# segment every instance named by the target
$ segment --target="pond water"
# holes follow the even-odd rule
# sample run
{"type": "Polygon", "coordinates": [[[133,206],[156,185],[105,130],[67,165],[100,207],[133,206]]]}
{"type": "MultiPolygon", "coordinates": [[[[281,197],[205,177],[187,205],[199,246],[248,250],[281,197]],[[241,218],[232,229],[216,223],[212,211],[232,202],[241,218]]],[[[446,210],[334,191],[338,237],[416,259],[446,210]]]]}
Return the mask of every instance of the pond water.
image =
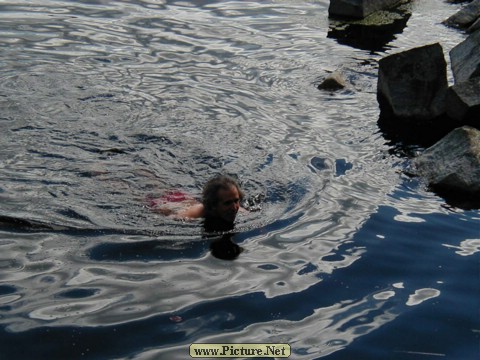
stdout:
{"type": "Polygon", "coordinates": [[[440,23],[462,6],[438,0],[412,1],[374,34],[360,25],[348,26],[328,18],[328,1],[180,1],[152,0],[120,1],[97,0],[37,2],[26,0],[0,2],[1,117],[0,122],[0,359],[187,359],[191,343],[290,343],[293,359],[476,359],[480,354],[479,284],[480,212],[452,207],[421,183],[402,174],[410,161],[405,154],[423,150],[417,146],[406,150],[386,140],[377,127],[379,112],[376,97],[377,62],[384,55],[439,41],[447,53],[466,36],[440,23]],[[176,188],[198,196],[205,181],[217,172],[235,175],[256,210],[241,215],[227,241],[244,249],[234,261],[221,260],[209,250],[215,239],[203,237],[201,221],[180,222],[162,216],[146,207],[146,199],[176,188]],[[344,72],[348,87],[335,93],[316,89],[320,81],[335,69],[344,72]]]}

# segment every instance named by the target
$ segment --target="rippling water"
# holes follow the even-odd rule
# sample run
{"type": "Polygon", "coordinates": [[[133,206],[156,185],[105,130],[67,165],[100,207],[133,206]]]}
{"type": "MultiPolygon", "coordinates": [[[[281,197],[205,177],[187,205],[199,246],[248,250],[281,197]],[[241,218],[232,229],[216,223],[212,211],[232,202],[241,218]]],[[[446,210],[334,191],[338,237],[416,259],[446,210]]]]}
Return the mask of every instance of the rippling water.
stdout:
{"type": "Polygon", "coordinates": [[[290,343],[294,359],[426,359],[430,358],[471,359],[479,357],[479,212],[452,208],[418,181],[401,175],[408,161],[378,130],[376,92],[377,61],[386,54],[439,41],[446,53],[465,36],[440,24],[460,7],[438,0],[415,1],[402,7],[403,15],[392,33],[370,48],[358,29],[356,41],[335,32],[343,25],[328,19],[328,1],[128,1],[0,1],[0,106],[0,199],[0,359],[186,359],[190,343],[290,343]],[[200,222],[175,222],[147,209],[145,198],[173,189],[184,189],[197,197],[206,179],[219,172],[236,175],[250,199],[262,199],[258,211],[240,215],[232,241],[245,249],[235,261],[219,260],[209,252],[211,240],[203,237],[200,222]],[[348,88],[337,93],[320,91],[315,87],[328,73],[339,69],[347,76],[348,88]]]}

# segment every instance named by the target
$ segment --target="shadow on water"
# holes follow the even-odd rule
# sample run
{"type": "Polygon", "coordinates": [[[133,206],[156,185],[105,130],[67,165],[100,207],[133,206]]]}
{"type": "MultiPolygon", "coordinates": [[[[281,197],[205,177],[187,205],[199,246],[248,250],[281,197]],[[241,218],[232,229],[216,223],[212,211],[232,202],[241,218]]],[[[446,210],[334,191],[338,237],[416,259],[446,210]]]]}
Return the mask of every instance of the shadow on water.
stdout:
{"type": "Polygon", "coordinates": [[[184,259],[194,259],[202,257],[209,250],[214,257],[224,260],[233,260],[238,257],[243,250],[235,241],[235,232],[228,232],[226,233],[206,233],[200,238],[195,238],[185,241],[173,240],[153,240],[134,242],[110,243],[104,243],[94,246],[88,251],[90,259],[97,261],[120,261],[124,262],[133,261],[168,261],[184,259]]]}
{"type": "MultiPolygon", "coordinates": [[[[244,250],[234,242],[235,232],[212,232],[216,229],[210,224],[204,224],[204,235],[200,238],[194,238],[190,240],[179,240],[173,238],[169,240],[154,240],[114,243],[103,243],[94,246],[87,251],[90,259],[97,261],[168,261],[182,259],[194,259],[202,256],[209,248],[213,256],[225,260],[233,260],[244,250]]],[[[54,232],[79,236],[127,235],[146,236],[152,236],[154,232],[150,231],[131,229],[123,229],[79,228],[68,226],[44,223],[40,221],[24,219],[6,216],[0,216],[0,229],[5,227],[8,231],[25,232],[54,232]]],[[[233,225],[228,229],[222,229],[226,231],[233,230],[233,225]]]]}
{"type": "Polygon", "coordinates": [[[186,242],[182,242],[170,240],[148,240],[148,241],[114,243],[103,243],[95,246],[88,251],[90,259],[97,261],[150,261],[155,260],[168,261],[178,259],[192,259],[200,257],[208,247],[207,241],[195,240],[186,242]]]}
{"type": "Polygon", "coordinates": [[[430,190],[440,197],[444,199],[447,205],[444,207],[458,208],[466,211],[480,209],[480,196],[474,192],[473,194],[467,193],[463,193],[456,191],[452,191],[451,189],[447,189],[440,187],[430,187],[430,190]]]}
{"type": "Polygon", "coordinates": [[[425,147],[431,146],[450,132],[455,127],[455,122],[445,114],[431,119],[405,118],[399,117],[394,114],[392,109],[387,100],[380,94],[376,94],[380,108],[380,114],[377,123],[378,127],[382,133],[383,137],[388,141],[391,146],[398,147],[415,145],[425,147]]]}
{"type": "Polygon", "coordinates": [[[161,235],[160,232],[152,230],[130,229],[122,229],[108,228],[92,227],[90,228],[44,222],[43,221],[2,215],[0,215],[0,229],[4,228],[11,232],[54,232],[77,236],[96,236],[113,235],[117,234],[122,235],[161,235]]]}

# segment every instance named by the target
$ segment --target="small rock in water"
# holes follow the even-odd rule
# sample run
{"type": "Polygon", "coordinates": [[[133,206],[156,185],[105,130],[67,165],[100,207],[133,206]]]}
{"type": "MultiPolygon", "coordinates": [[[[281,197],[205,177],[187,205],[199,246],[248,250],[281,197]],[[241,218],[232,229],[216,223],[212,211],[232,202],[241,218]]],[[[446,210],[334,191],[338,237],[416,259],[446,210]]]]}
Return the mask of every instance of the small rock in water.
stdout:
{"type": "Polygon", "coordinates": [[[323,80],[323,82],[318,85],[318,89],[323,90],[335,91],[338,90],[342,89],[346,87],[346,83],[345,80],[340,72],[336,71],[323,80]]]}

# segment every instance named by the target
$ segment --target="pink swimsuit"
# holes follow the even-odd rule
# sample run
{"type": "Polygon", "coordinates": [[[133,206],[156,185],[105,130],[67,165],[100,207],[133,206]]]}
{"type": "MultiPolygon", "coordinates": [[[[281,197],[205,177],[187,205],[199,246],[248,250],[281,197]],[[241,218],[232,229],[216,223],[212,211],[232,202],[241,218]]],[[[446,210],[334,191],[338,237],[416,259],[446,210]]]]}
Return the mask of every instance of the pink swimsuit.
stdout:
{"type": "Polygon", "coordinates": [[[165,193],[165,194],[158,198],[151,198],[147,197],[147,201],[148,201],[150,207],[153,208],[170,203],[177,203],[185,201],[192,201],[195,199],[194,198],[186,193],[183,192],[178,190],[172,190],[165,193]]]}

